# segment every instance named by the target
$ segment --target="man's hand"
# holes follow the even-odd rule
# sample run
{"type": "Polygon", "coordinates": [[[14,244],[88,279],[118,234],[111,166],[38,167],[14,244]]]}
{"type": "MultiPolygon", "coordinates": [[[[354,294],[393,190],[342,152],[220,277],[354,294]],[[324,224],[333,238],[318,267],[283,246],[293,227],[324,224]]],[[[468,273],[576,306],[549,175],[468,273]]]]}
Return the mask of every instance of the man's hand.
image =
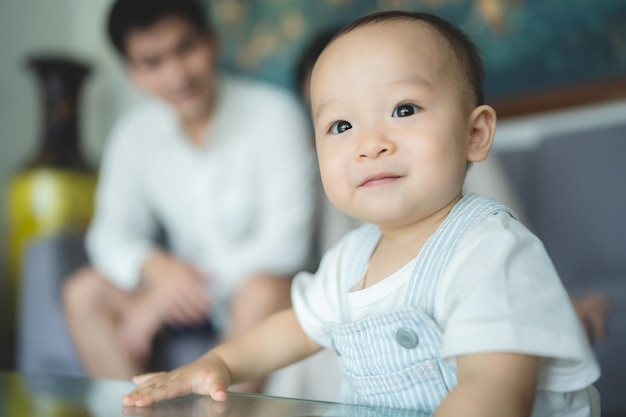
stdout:
{"type": "Polygon", "coordinates": [[[193,393],[204,395],[209,395],[216,401],[224,401],[228,398],[226,392],[231,380],[230,373],[224,361],[215,353],[209,352],[196,361],[167,373],[153,373],[141,375],[133,378],[133,382],[139,386],[123,398],[123,405],[142,407],[164,400],[193,393]]]}
{"type": "Polygon", "coordinates": [[[142,276],[153,310],[163,322],[173,325],[190,325],[199,324],[206,320],[209,312],[210,304],[206,294],[206,279],[198,270],[178,259],[162,251],[155,251],[144,264],[142,271],[142,276]]]}
{"type": "Polygon", "coordinates": [[[593,293],[579,298],[572,298],[572,302],[575,310],[584,328],[591,343],[595,344],[603,342],[606,338],[607,332],[607,323],[611,305],[609,301],[604,295],[593,293]]]}

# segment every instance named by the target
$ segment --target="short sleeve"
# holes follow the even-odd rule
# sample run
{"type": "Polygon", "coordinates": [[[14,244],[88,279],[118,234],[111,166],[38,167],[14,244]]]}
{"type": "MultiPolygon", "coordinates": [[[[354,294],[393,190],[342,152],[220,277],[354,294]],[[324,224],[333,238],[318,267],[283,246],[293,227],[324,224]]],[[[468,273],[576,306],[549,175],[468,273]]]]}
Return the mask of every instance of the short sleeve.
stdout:
{"type": "Polygon", "coordinates": [[[583,377],[574,379],[587,381],[567,388],[581,388],[597,377],[598,369],[583,331],[568,296],[542,243],[520,223],[503,213],[495,216],[472,228],[462,240],[441,281],[437,296],[435,316],[443,331],[443,358],[450,360],[464,354],[494,352],[515,352],[540,356],[544,358],[545,365],[541,376],[543,385],[568,385],[567,380],[578,375],[583,377]]]}
{"type": "Polygon", "coordinates": [[[330,347],[332,342],[325,332],[326,323],[343,323],[350,320],[350,315],[347,294],[350,288],[354,283],[350,273],[353,269],[357,249],[367,236],[371,235],[373,226],[366,224],[350,232],[335,245],[325,253],[316,274],[302,272],[295,277],[292,287],[292,303],[297,317],[306,334],[321,346],[330,347]]]}
{"type": "Polygon", "coordinates": [[[340,290],[338,280],[332,278],[338,276],[336,269],[337,251],[331,251],[324,256],[317,272],[313,274],[306,272],[301,272],[294,278],[291,293],[293,307],[302,328],[308,336],[321,346],[327,348],[331,346],[331,339],[323,332],[327,322],[340,322],[340,290]]]}

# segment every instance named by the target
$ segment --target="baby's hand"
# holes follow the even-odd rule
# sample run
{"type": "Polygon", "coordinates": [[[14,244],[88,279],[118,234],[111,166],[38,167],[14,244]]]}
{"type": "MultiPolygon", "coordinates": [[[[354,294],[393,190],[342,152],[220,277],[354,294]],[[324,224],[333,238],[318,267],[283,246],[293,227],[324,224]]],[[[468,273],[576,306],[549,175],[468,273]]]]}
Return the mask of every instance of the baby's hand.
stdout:
{"type": "Polygon", "coordinates": [[[214,401],[225,401],[227,397],[226,390],[230,383],[230,374],[226,366],[220,358],[213,354],[209,354],[186,366],[167,372],[145,374],[133,377],[133,381],[138,387],[123,398],[123,405],[140,407],[147,406],[160,401],[193,393],[204,395],[210,395],[214,401]]]}

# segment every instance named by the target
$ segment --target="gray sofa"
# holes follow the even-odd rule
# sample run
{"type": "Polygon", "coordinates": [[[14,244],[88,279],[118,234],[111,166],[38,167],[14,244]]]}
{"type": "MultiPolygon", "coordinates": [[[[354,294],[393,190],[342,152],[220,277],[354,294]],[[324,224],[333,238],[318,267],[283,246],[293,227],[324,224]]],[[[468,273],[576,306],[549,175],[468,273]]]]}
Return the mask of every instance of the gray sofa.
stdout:
{"type": "MultiPolygon", "coordinates": [[[[599,291],[609,296],[613,303],[608,340],[595,348],[603,374],[596,385],[601,393],[605,414],[626,412],[626,395],[621,394],[626,386],[626,296],[626,187],[623,182],[626,178],[626,120],[620,124],[573,134],[548,136],[533,150],[505,150],[498,152],[524,207],[531,227],[544,242],[568,290],[573,295],[599,291]]],[[[86,260],[80,236],[47,238],[32,245],[28,251],[23,279],[21,323],[18,330],[17,365],[20,370],[39,373],[83,374],[69,339],[59,298],[62,278],[86,260]]],[[[167,369],[192,359],[205,351],[211,342],[210,331],[199,335],[192,332],[183,332],[163,339],[169,341],[157,350],[157,368],[167,369]]]]}
{"type": "Polygon", "coordinates": [[[523,205],[531,228],[543,241],[568,291],[575,296],[597,291],[605,295],[612,301],[608,339],[594,348],[602,369],[602,375],[596,386],[602,395],[603,414],[622,412],[626,413],[626,298],[626,115],[623,122],[602,128],[565,134],[546,136],[535,149],[498,152],[502,162],[523,205]]]}

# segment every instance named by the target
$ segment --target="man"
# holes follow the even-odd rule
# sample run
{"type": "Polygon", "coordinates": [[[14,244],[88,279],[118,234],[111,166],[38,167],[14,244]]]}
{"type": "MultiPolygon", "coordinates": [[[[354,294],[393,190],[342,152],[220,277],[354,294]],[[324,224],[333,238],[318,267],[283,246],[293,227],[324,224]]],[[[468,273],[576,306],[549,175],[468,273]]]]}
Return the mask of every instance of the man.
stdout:
{"type": "Polygon", "coordinates": [[[87,250],[93,265],[76,272],[64,287],[64,300],[70,331],[86,371],[93,377],[127,378],[145,370],[153,339],[164,326],[184,327],[198,325],[209,319],[225,340],[241,332],[271,313],[289,306],[290,277],[308,264],[314,224],[315,172],[314,150],[309,147],[307,121],[295,99],[271,87],[248,80],[225,77],[217,71],[218,40],[207,19],[207,11],[194,0],[116,0],[109,15],[108,30],[112,42],[124,60],[133,83],[157,99],[127,113],[114,128],[103,157],[95,216],[87,236],[87,250]],[[166,230],[168,249],[154,244],[159,224],[166,230]]]}

